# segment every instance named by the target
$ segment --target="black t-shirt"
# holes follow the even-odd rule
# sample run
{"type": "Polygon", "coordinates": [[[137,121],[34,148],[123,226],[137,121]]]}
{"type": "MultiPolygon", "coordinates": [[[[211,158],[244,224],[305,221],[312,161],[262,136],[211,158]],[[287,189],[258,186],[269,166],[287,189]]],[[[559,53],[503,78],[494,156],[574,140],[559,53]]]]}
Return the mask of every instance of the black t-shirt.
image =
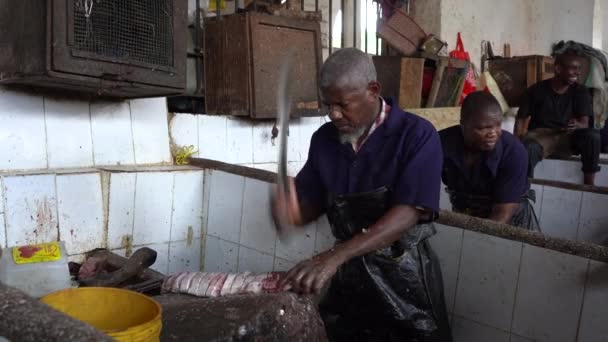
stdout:
{"type": "Polygon", "coordinates": [[[566,128],[569,120],[575,117],[592,116],[592,100],[587,88],[577,83],[571,85],[564,94],[559,94],[554,91],[551,86],[551,78],[537,83],[527,89],[523,97],[518,114],[518,118],[525,118],[532,115],[528,129],[545,128],[566,128]]]}

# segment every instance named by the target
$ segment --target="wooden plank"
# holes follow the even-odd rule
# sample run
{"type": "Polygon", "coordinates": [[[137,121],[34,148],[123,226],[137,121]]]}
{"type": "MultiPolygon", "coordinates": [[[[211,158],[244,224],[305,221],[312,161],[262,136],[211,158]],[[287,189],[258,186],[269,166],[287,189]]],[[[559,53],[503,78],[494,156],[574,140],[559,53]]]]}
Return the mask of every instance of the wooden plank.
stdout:
{"type": "Polygon", "coordinates": [[[400,82],[398,99],[400,108],[413,108],[421,106],[422,96],[422,90],[424,66],[424,59],[420,58],[403,58],[401,61],[401,65],[400,82]]]}
{"type": "Polygon", "coordinates": [[[391,56],[373,56],[372,59],[376,68],[377,80],[382,86],[381,95],[386,98],[393,98],[398,101],[400,89],[401,61],[401,57],[391,56]]]}
{"type": "Polygon", "coordinates": [[[531,58],[527,60],[526,67],[526,87],[529,87],[533,85],[537,82],[537,67],[536,58],[531,58]]]}
{"type": "Polygon", "coordinates": [[[460,97],[464,84],[464,80],[470,64],[466,61],[454,59],[442,58],[436,71],[428,101],[427,102],[427,107],[446,107],[457,106],[459,103],[460,97]]]}
{"type": "Polygon", "coordinates": [[[428,98],[426,107],[430,108],[435,107],[435,103],[441,84],[445,68],[447,67],[448,63],[448,59],[440,59],[437,64],[437,65],[430,93],[428,98]]]}

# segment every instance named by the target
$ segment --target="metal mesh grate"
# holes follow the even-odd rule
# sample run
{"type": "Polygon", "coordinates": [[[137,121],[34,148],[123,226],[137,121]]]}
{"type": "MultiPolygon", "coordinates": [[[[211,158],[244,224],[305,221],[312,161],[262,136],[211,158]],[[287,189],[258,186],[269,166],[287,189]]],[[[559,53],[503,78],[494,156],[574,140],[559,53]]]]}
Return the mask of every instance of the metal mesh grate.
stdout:
{"type": "Polygon", "coordinates": [[[164,66],[173,66],[173,0],[74,0],[74,48],[106,57],[122,59],[164,66]],[[87,9],[90,14],[87,19],[87,9]]]}

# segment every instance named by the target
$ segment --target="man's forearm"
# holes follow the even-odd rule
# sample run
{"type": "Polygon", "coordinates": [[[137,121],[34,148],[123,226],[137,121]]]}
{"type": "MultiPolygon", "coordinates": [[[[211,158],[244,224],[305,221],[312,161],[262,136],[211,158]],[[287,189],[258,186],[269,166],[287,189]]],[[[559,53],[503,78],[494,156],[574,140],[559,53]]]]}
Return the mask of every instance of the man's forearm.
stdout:
{"type": "Polygon", "coordinates": [[[417,209],[411,206],[399,205],[392,208],[372,226],[367,229],[366,231],[355,236],[351,239],[336,246],[334,252],[344,263],[352,258],[366,254],[385,247],[400,239],[403,234],[417,223],[419,219],[420,213],[417,209]]]}
{"type": "Polygon", "coordinates": [[[514,131],[514,135],[520,138],[524,138],[528,131],[529,116],[525,118],[517,118],[515,124],[514,131]]]}
{"type": "Polygon", "coordinates": [[[504,203],[502,204],[497,204],[493,205],[491,213],[488,219],[501,223],[510,224],[512,218],[516,211],[519,207],[519,203],[504,203]]]}

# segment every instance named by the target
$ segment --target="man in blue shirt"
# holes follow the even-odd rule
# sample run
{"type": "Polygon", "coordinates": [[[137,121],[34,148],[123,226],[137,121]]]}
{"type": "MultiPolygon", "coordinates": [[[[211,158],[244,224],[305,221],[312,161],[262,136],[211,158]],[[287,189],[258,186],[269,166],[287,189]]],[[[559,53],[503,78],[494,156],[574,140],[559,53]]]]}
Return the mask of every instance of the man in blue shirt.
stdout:
{"type": "Polygon", "coordinates": [[[454,211],[463,213],[533,230],[539,230],[537,219],[532,206],[529,201],[533,197],[527,175],[528,161],[527,151],[519,140],[509,133],[501,130],[502,113],[499,103],[492,95],[484,92],[475,92],[468,95],[461,107],[461,124],[439,131],[443,147],[444,160],[442,178],[447,188],[454,211]]]}
{"type": "Polygon", "coordinates": [[[444,301],[440,266],[426,239],[436,233],[431,222],[438,209],[442,155],[438,134],[428,121],[400,109],[391,101],[380,98],[381,85],[376,81],[375,68],[368,55],[356,49],[342,49],[330,56],[321,69],[320,88],[323,102],[329,109],[330,123],[325,124],[312,136],[308,160],[293,182],[289,196],[278,189],[273,202],[273,214],[279,228],[289,225],[303,225],[326,213],[338,242],[335,247],[297,265],[289,272],[282,283],[301,293],[317,293],[331,280],[327,293],[320,306],[330,339],[334,341],[452,341],[444,301]]]}

